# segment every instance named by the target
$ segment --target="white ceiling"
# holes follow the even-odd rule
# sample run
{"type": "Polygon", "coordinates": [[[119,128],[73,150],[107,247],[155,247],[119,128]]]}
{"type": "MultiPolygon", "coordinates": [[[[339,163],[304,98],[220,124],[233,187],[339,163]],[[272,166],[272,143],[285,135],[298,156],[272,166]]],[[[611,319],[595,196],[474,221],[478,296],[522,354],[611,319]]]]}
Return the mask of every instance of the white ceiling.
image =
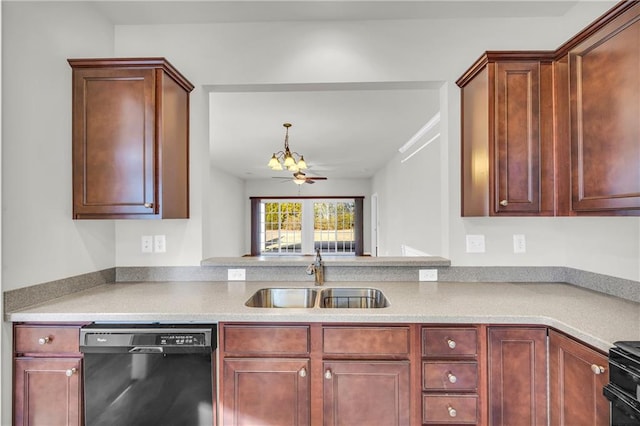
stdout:
{"type": "Polygon", "coordinates": [[[433,0],[389,1],[341,0],[335,1],[323,0],[271,1],[267,0],[251,1],[238,0],[234,1],[203,0],[197,1],[168,1],[141,0],[137,1],[98,1],[92,2],[99,11],[106,16],[115,24],[174,24],[197,23],[297,21],[346,20],[435,19],[459,17],[483,18],[488,17],[539,17],[562,16],[579,1],[547,0],[496,0],[492,1],[478,0],[459,0],[437,1],[433,0]]]}
{"type": "MultiPolygon", "coordinates": [[[[281,125],[287,121],[293,124],[289,134],[290,148],[304,155],[310,167],[307,174],[337,178],[369,178],[391,158],[398,155],[398,149],[438,112],[438,83],[409,82],[401,84],[329,85],[303,85],[211,87],[211,161],[213,165],[243,179],[270,178],[275,174],[265,166],[273,152],[283,149],[285,128],[281,125]]],[[[577,1],[505,1],[362,1],[354,0],[332,1],[202,1],[98,1],[90,3],[116,25],[297,21],[323,21],[403,19],[435,19],[457,17],[516,17],[561,16],[575,5],[577,1]]],[[[278,176],[290,176],[286,171],[278,176]]]]}
{"type": "MultiPolygon", "coordinates": [[[[211,104],[212,164],[232,174],[246,179],[267,178],[275,174],[265,166],[273,153],[284,149],[285,121],[293,124],[288,133],[290,149],[303,155],[309,166],[308,174],[339,178],[369,178],[399,152],[398,148],[408,141],[438,110],[438,90],[429,89],[426,83],[405,84],[403,89],[395,89],[382,84],[349,90],[336,90],[335,86],[317,85],[316,90],[237,92],[211,92],[211,104]]],[[[290,176],[286,171],[277,176],[290,176]]]]}

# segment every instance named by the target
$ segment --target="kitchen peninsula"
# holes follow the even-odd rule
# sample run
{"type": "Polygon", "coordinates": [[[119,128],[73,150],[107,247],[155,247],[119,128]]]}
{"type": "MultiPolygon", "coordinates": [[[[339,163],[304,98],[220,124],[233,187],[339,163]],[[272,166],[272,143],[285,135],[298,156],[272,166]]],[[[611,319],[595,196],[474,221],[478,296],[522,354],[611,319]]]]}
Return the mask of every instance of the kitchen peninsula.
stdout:
{"type": "MultiPolygon", "coordinates": [[[[573,350],[588,355],[586,359],[578,357],[579,368],[606,365],[605,353],[615,340],[640,339],[640,303],[562,283],[369,281],[336,281],[320,286],[298,281],[148,281],[108,283],[6,314],[6,319],[20,325],[54,334],[92,322],[127,323],[218,323],[220,422],[231,425],[247,413],[236,377],[243,376],[245,382],[262,373],[290,375],[289,366],[280,372],[272,371],[272,362],[280,360],[294,366],[294,374],[303,378],[311,374],[311,384],[320,373],[317,357],[325,358],[326,377],[355,374],[367,379],[388,374],[398,379],[400,405],[389,415],[403,424],[430,424],[452,416],[482,425],[502,410],[490,404],[511,404],[509,397],[484,384],[517,371],[543,390],[532,392],[528,397],[546,401],[547,367],[551,372],[552,400],[559,397],[553,389],[565,389],[564,377],[557,378],[558,359],[573,350]],[[361,287],[381,290],[388,300],[388,307],[367,309],[299,308],[259,308],[245,306],[246,301],[261,288],[315,288],[316,290],[361,287]],[[290,332],[297,333],[300,347],[312,352],[295,354],[301,359],[274,358],[271,351],[284,352],[290,340],[273,337],[290,332]],[[452,368],[455,372],[449,393],[431,383],[432,368],[452,368]],[[535,355],[529,366],[513,365],[514,355],[530,353],[535,355]],[[438,352],[438,342],[443,338],[448,342],[450,354],[438,352]],[[500,354],[510,353],[510,361],[501,361],[500,354]],[[422,375],[424,381],[421,393],[416,389],[422,375]],[[459,379],[462,393],[453,390],[459,379]],[[332,340],[337,345],[331,354],[332,340]],[[347,342],[358,342],[354,348],[347,342]],[[258,342],[270,342],[266,347],[258,342]]],[[[289,398],[280,413],[294,412],[306,418],[322,418],[320,405],[312,403],[314,391],[297,388],[308,381],[297,381],[294,389],[285,389],[289,398]]],[[[591,391],[599,402],[591,408],[601,418],[606,417],[606,407],[601,398],[601,382],[596,380],[591,391]]],[[[80,358],[60,358],[65,362],[79,363],[65,369],[77,385],[80,358]]],[[[538,409],[513,415],[546,418],[546,409],[538,409]]],[[[341,402],[337,393],[324,400],[325,409],[341,402]]],[[[388,396],[376,403],[381,406],[388,403],[388,396]]],[[[358,392],[372,387],[366,383],[358,392]]],[[[78,402],[70,401],[72,411],[78,402]]]]}

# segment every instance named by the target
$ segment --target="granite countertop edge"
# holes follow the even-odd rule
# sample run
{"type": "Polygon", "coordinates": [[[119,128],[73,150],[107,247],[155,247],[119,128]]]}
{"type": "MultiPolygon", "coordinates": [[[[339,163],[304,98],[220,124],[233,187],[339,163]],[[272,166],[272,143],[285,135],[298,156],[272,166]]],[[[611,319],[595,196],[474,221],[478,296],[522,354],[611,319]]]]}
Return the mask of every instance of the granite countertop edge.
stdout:
{"type": "MultiPolygon", "coordinates": [[[[391,267],[447,267],[451,266],[451,260],[437,256],[410,256],[388,257],[362,256],[358,257],[348,256],[337,256],[323,255],[322,258],[325,266],[340,267],[378,266],[391,267]]],[[[240,257],[215,257],[202,260],[200,264],[202,266],[228,267],[283,266],[295,266],[306,265],[314,261],[314,255],[302,255],[300,256],[284,256],[278,257],[274,256],[240,257]]]]}
{"type": "Polygon", "coordinates": [[[605,353],[617,340],[640,340],[640,303],[630,301],[561,283],[473,283],[451,282],[333,282],[315,289],[334,287],[368,287],[381,289],[390,301],[390,307],[378,309],[268,308],[248,308],[243,304],[257,289],[268,287],[311,287],[307,284],[284,282],[236,282],[175,281],[171,282],[138,282],[105,284],[14,312],[6,312],[5,319],[12,322],[201,322],[206,323],[229,322],[269,322],[384,323],[538,325],[551,327],[568,334],[605,353]]]}

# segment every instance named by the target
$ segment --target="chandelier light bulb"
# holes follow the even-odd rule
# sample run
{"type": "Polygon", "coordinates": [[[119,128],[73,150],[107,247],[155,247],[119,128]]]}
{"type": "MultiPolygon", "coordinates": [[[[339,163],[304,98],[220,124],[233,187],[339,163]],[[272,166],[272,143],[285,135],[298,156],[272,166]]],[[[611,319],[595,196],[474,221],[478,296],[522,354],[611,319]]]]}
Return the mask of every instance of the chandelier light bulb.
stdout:
{"type": "Polygon", "coordinates": [[[304,156],[301,156],[300,159],[297,164],[297,169],[302,170],[307,169],[307,165],[304,159],[304,156]]]}

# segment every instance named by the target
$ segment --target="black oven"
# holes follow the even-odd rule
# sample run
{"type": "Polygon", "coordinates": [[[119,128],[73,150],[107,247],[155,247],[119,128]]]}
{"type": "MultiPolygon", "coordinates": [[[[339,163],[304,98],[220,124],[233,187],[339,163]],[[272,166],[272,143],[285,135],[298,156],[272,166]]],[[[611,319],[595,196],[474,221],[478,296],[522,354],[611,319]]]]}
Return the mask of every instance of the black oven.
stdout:
{"type": "Polygon", "coordinates": [[[609,383],[603,388],[603,393],[611,403],[611,426],[640,426],[640,342],[616,342],[609,352],[609,383]]]}
{"type": "Polygon", "coordinates": [[[80,330],[80,350],[84,353],[83,370],[84,398],[84,424],[88,426],[116,425],[120,426],[167,425],[200,426],[213,424],[215,397],[213,390],[213,371],[212,354],[216,344],[216,326],[183,324],[174,325],[158,324],[92,324],[80,330]]]}

